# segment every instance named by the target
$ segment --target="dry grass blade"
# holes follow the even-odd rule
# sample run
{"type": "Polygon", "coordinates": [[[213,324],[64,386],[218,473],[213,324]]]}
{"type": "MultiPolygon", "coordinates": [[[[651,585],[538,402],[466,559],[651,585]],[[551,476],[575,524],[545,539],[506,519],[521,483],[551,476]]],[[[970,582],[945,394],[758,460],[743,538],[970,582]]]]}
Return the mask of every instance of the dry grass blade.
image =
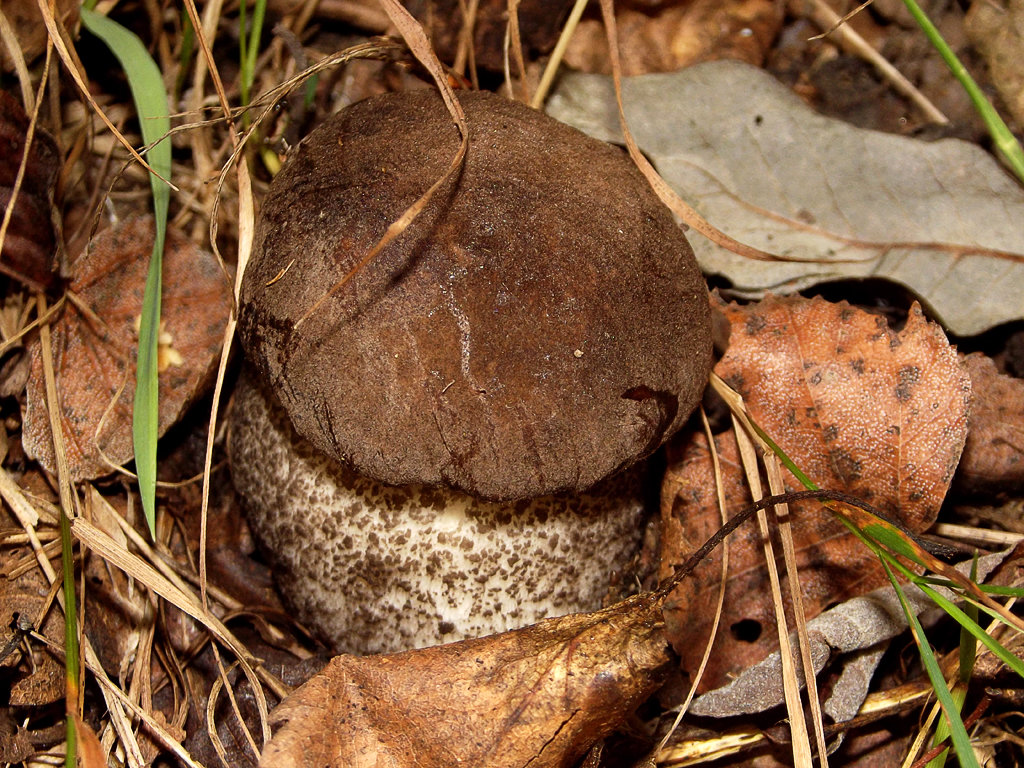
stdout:
{"type": "Polygon", "coordinates": [[[553,51],[547,63],[539,84],[530,103],[533,108],[538,109],[542,107],[557,73],[570,41],[577,27],[589,0],[576,0],[553,51]]]}
{"type": "MultiPolygon", "coordinates": [[[[31,77],[25,62],[25,58],[16,33],[6,15],[0,7],[0,38],[13,61],[14,67],[17,74],[24,106],[27,111],[34,111],[35,100],[31,88],[31,77]]],[[[48,72],[48,66],[43,72],[48,72]]]]}
{"type": "MultiPolygon", "coordinates": [[[[103,670],[90,642],[85,638],[82,645],[86,666],[94,675],[100,684],[112,724],[121,742],[128,764],[133,767],[141,768],[145,763],[129,719],[125,713],[121,701],[124,696],[108,678],[103,670]]],[[[57,576],[36,533],[35,526],[38,521],[38,515],[21,490],[4,470],[0,469],[0,494],[18,518],[27,534],[40,566],[49,583],[58,584],[57,576]]],[[[58,598],[63,606],[63,597],[57,593],[58,598]]]]}
{"type": "MultiPolygon", "coordinates": [[[[655,755],[662,751],[678,727],[696,693],[711,654],[718,631],[725,599],[729,565],[729,541],[728,536],[722,542],[721,582],[719,587],[717,609],[708,638],[703,658],[694,676],[689,690],[673,723],[654,751],[655,755]]],[[[702,424],[709,444],[714,474],[717,500],[723,526],[728,523],[727,507],[722,479],[720,461],[705,409],[700,407],[702,424]]]]}
{"type": "MultiPolygon", "coordinates": [[[[794,765],[809,768],[813,763],[809,745],[809,738],[800,697],[800,688],[794,663],[793,651],[790,642],[781,589],[767,513],[765,509],[759,509],[757,515],[771,590],[779,641],[783,676],[783,686],[792,739],[794,765]]],[[[741,458],[752,497],[756,503],[764,497],[754,444],[748,432],[742,426],[742,421],[734,411],[732,418],[741,458]]],[[[796,574],[790,574],[791,578],[796,579],[796,574]]],[[[738,402],[742,409],[742,399],[738,402]]]]}
{"type": "MultiPolygon", "coordinates": [[[[524,103],[530,103],[522,41],[518,18],[518,8],[520,0],[508,0],[508,19],[505,39],[506,55],[510,49],[518,71],[521,90],[520,100],[524,103]]],[[[510,94],[515,94],[510,69],[506,64],[506,84],[510,94]]]]}
{"type": "MultiPolygon", "coordinates": [[[[658,765],[662,768],[680,768],[693,765],[702,765],[763,746],[770,743],[770,737],[762,730],[751,727],[705,738],[696,738],[671,745],[658,754],[658,765]]],[[[828,731],[830,736],[853,729],[884,717],[901,713],[919,707],[933,693],[928,683],[918,682],[887,691],[870,694],[854,719],[839,726],[831,726],[828,731]]]]}
{"type": "MultiPolygon", "coordinates": [[[[777,525],[783,547],[783,553],[798,639],[805,688],[808,696],[820,763],[827,768],[828,764],[828,752],[824,736],[823,719],[808,638],[806,617],[800,584],[794,541],[788,505],[784,503],[774,507],[777,525]]],[[[775,496],[786,491],[778,458],[762,443],[762,460],[765,466],[771,491],[775,496]]]]}
{"type": "Polygon", "coordinates": [[[940,110],[914,85],[847,23],[849,19],[871,3],[865,2],[842,18],[822,0],[813,0],[808,14],[818,25],[826,30],[820,37],[828,37],[834,35],[842,46],[852,51],[874,66],[883,77],[891,83],[894,88],[913,102],[930,121],[944,125],[949,123],[948,117],[940,110]]]}
{"type": "MultiPolygon", "coordinates": [[[[141,558],[125,550],[107,534],[83,518],[76,518],[72,523],[72,533],[85,545],[89,547],[112,565],[122,570],[176,607],[201,623],[224,645],[261,677],[279,696],[287,694],[288,688],[265,669],[218,619],[203,608],[197,598],[174,583],[141,558]]],[[[254,690],[261,690],[260,685],[254,685],[254,690]]]]}

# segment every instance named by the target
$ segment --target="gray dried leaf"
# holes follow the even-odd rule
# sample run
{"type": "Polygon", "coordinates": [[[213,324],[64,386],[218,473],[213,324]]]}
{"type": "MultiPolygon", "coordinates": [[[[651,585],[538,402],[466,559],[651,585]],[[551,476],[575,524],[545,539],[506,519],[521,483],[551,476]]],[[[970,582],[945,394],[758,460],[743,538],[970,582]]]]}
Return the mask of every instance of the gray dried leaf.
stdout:
{"type": "MultiPolygon", "coordinates": [[[[861,129],[816,113],[765,72],[738,62],[717,60],[675,73],[627,78],[622,86],[626,113],[637,142],[676,191],[712,223],[736,239],[782,257],[785,261],[754,261],[736,255],[692,233],[690,239],[704,272],[725,276],[745,297],[798,290],[836,279],[877,277],[904,285],[926,302],[949,330],[960,335],[972,335],[1024,316],[1020,295],[1024,289],[1024,193],[981,148],[956,139],[928,142],[861,129]]],[[[550,114],[601,139],[621,141],[612,83],[606,76],[569,75],[549,101],[550,114]]]]}
{"type": "MultiPolygon", "coordinates": [[[[828,660],[838,654],[853,654],[842,660],[843,670],[828,700],[823,703],[823,709],[838,721],[853,718],[868,692],[871,675],[881,656],[882,644],[904,631],[908,625],[893,587],[883,587],[869,594],[851,599],[809,621],[807,627],[815,673],[821,672],[828,660]]],[[[726,717],[763,711],[783,703],[782,678],[780,653],[776,652],[747,670],[732,682],[695,699],[690,708],[691,714],[712,717],[726,717]]],[[[918,615],[935,607],[929,598],[916,587],[906,586],[904,591],[908,602],[918,615]]],[[[981,583],[1009,554],[1004,551],[979,558],[977,580],[981,583]]],[[[956,568],[965,575],[970,574],[971,562],[967,561],[956,568]]],[[[939,592],[950,598],[950,591],[939,588],[939,592]]],[[[798,640],[794,632],[791,638],[794,648],[798,640]]]]}

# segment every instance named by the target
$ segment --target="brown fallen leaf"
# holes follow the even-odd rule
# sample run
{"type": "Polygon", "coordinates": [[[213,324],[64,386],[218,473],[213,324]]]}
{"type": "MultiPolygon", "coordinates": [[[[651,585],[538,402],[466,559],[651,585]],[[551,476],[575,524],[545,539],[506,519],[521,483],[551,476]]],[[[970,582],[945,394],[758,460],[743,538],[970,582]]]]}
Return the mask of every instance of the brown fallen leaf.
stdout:
{"type": "MultiPolygon", "coordinates": [[[[629,75],[675,71],[702,61],[727,58],[738,59],[759,67],[781,26],[783,8],[770,0],[694,0],[684,3],[663,3],[656,9],[638,7],[617,9],[617,27],[624,74],[629,75]]],[[[598,16],[582,20],[566,52],[565,61],[571,68],[585,72],[610,74],[610,67],[604,28],[598,16]]]]}
{"type": "Polygon", "coordinates": [[[385,656],[340,656],[283,702],[271,716],[281,727],[264,751],[260,766],[271,768],[312,766],[449,768],[458,764],[477,768],[571,766],[658,688],[674,660],[664,636],[657,594],[639,595],[605,610],[550,619],[514,632],[385,656]]]}
{"type": "Polygon", "coordinates": [[[957,489],[967,492],[992,496],[999,494],[1017,492],[1024,488],[1024,380],[1000,374],[991,358],[976,352],[961,359],[970,376],[973,394],[968,435],[956,477],[957,489]]]}
{"type": "MultiPolygon", "coordinates": [[[[847,305],[816,299],[770,297],[752,306],[725,305],[720,308],[731,329],[729,347],[715,371],[745,398],[750,415],[819,487],[855,495],[915,532],[931,525],[947,490],[965,440],[970,382],[938,325],[928,322],[915,304],[903,332],[893,332],[883,319],[847,305]]],[[[778,646],[765,566],[757,529],[747,522],[730,540],[730,568],[722,623],[702,685],[702,691],[720,686],[733,674],[765,657],[778,646]]],[[[817,503],[803,501],[790,506],[802,594],[808,617],[830,605],[881,586],[886,577],[869,552],[817,503]]],[[[671,453],[663,489],[662,578],[720,525],[706,441],[697,439],[671,453]]],[[[667,630],[686,670],[695,670],[707,638],[716,603],[720,568],[717,554],[678,587],[666,603],[667,630]]],[[[731,433],[717,437],[730,513],[747,502],[731,433]]],[[[797,491],[802,487],[787,474],[787,487],[797,491]]]]}
{"type": "MultiPolygon", "coordinates": [[[[38,653],[39,645],[12,627],[31,626],[38,620],[40,609],[45,605],[49,586],[28,545],[5,549],[0,556],[0,562],[5,570],[16,564],[24,564],[28,569],[14,578],[0,574],[0,644],[5,646],[16,640],[22,640],[0,664],[10,689],[6,703],[14,707],[41,707],[57,701],[66,694],[63,664],[48,653],[38,653]],[[33,657],[26,655],[31,647],[33,657]]],[[[63,616],[58,609],[49,611],[43,618],[42,626],[32,628],[49,638],[62,638],[63,616]]]]}
{"type": "MultiPolygon", "coordinates": [[[[137,330],[148,263],[154,237],[152,217],[132,218],[94,238],[84,254],[75,261],[69,291],[76,297],[66,303],[60,319],[52,326],[53,359],[70,472],[74,481],[101,477],[132,458],[131,416],[134,399],[137,330]]],[[[230,284],[213,256],[171,229],[167,237],[164,261],[159,384],[159,433],[163,434],[203,390],[216,362],[230,305],[230,284]]],[[[27,391],[23,441],[26,451],[51,473],[55,466],[46,401],[40,345],[37,337],[29,344],[32,366],[27,391]]]]}
{"type": "Polygon", "coordinates": [[[73,715],[78,741],[78,764],[85,768],[103,768],[107,765],[106,752],[103,748],[95,732],[77,713],[73,715]]]}
{"type": "MultiPolygon", "coordinates": [[[[48,37],[38,3],[33,0],[4,0],[3,11],[12,28],[23,58],[29,63],[44,51],[48,37]]],[[[56,0],[54,16],[68,29],[73,29],[77,26],[80,4],[77,0],[56,0]]],[[[6,73],[14,70],[14,60],[6,45],[0,42],[0,66],[6,73]]]]}
{"type": "Polygon", "coordinates": [[[29,731],[20,724],[10,709],[6,708],[0,711],[0,759],[7,763],[20,763],[28,760],[34,754],[36,750],[31,741],[29,731]]]}
{"type": "MultiPolygon", "coordinates": [[[[0,252],[0,271],[28,281],[35,287],[52,285],[56,282],[55,267],[56,241],[51,216],[53,190],[62,164],[55,140],[47,133],[37,126],[30,149],[24,175],[0,252]]],[[[9,205],[24,152],[29,118],[15,98],[0,89],[0,213],[9,205]]]]}

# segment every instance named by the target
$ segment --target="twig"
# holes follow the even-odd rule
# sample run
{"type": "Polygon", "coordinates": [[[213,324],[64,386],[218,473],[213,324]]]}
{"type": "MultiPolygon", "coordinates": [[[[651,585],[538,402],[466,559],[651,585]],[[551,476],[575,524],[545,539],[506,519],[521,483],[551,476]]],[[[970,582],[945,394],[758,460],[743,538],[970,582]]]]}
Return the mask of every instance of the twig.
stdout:
{"type": "Polygon", "coordinates": [[[822,0],[812,0],[809,17],[825,31],[823,36],[832,37],[844,48],[861,57],[874,66],[885,79],[889,81],[893,88],[911,100],[931,122],[944,125],[950,122],[946,116],[900,72],[846,22],[848,17],[840,17],[822,0]]]}

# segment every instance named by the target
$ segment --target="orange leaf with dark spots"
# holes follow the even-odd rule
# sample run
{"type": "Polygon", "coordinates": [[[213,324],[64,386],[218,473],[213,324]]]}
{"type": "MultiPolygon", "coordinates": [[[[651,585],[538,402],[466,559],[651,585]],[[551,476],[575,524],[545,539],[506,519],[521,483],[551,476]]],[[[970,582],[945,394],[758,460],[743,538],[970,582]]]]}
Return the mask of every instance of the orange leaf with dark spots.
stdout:
{"type": "MultiPolygon", "coordinates": [[[[847,305],[816,299],[770,297],[749,307],[730,304],[719,307],[731,330],[728,350],[714,370],[744,397],[750,415],[818,486],[855,495],[915,532],[930,527],[949,486],[966,438],[970,382],[940,328],[926,320],[916,304],[903,331],[893,332],[884,319],[847,305]]],[[[730,540],[730,566],[722,625],[702,687],[715,688],[735,672],[763,658],[777,646],[777,634],[761,546],[755,523],[746,523],[730,540]]],[[[790,505],[802,594],[809,617],[830,605],[879,586],[887,579],[871,554],[820,503],[804,501],[790,505]]],[[[671,456],[663,491],[662,575],[720,526],[706,441],[697,439],[671,456]]],[[[678,587],[665,605],[669,632],[687,670],[695,669],[710,629],[720,577],[719,552],[678,587]]],[[[730,514],[749,502],[731,433],[718,436],[730,514]]],[[[787,490],[803,488],[787,473],[787,490]]]]}

